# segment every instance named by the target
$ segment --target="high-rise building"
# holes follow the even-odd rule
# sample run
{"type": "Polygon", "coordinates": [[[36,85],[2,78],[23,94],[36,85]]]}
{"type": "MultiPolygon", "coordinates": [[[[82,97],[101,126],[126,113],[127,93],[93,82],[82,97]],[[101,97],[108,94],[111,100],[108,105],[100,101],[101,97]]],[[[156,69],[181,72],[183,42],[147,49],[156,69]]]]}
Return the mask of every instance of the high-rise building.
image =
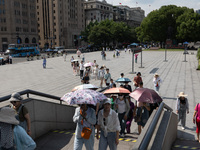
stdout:
{"type": "Polygon", "coordinates": [[[118,22],[122,22],[120,21],[127,23],[127,25],[132,26],[130,27],[135,27],[140,26],[141,23],[145,16],[144,14],[145,14],[144,10],[143,10],[139,7],[130,8],[129,6],[123,5],[116,5],[118,6],[113,6],[113,12],[114,10],[113,16],[113,20],[118,22]]]}
{"type": "Polygon", "coordinates": [[[200,14],[200,9],[195,11],[197,12],[196,13],[200,14]]]}
{"type": "Polygon", "coordinates": [[[35,0],[0,0],[0,50],[4,51],[8,48],[8,44],[18,44],[33,43],[37,43],[38,41],[37,29],[36,10],[36,4],[35,0]]]}
{"type": "Polygon", "coordinates": [[[84,1],[82,0],[37,0],[37,5],[36,3],[37,11],[37,18],[38,28],[39,40],[39,44],[41,48],[53,48],[57,46],[63,46],[66,48],[74,48],[80,45],[81,45],[80,36],[81,31],[84,29],[84,24],[85,26],[84,19],[85,15],[84,14],[84,5],[83,7],[84,1]]]}
{"type": "Polygon", "coordinates": [[[84,5],[85,11],[85,22],[87,26],[92,20],[92,22],[96,21],[100,22],[104,20],[109,19],[109,20],[113,19],[113,7],[110,3],[109,5],[105,0],[100,1],[96,0],[87,0],[89,1],[85,1],[84,5]]]}

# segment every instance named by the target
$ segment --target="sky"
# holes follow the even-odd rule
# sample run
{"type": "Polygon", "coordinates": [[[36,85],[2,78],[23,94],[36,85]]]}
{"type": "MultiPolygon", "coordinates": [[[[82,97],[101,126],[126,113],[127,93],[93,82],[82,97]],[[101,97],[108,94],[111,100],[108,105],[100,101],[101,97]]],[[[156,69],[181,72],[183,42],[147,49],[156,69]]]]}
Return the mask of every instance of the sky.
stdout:
{"type": "Polygon", "coordinates": [[[108,3],[114,5],[120,5],[121,2],[121,5],[126,5],[130,7],[140,7],[145,11],[145,15],[146,17],[148,13],[152,11],[160,8],[161,6],[166,5],[174,5],[183,7],[194,8],[192,9],[196,10],[200,9],[200,0],[106,0],[107,2],[108,3]]]}

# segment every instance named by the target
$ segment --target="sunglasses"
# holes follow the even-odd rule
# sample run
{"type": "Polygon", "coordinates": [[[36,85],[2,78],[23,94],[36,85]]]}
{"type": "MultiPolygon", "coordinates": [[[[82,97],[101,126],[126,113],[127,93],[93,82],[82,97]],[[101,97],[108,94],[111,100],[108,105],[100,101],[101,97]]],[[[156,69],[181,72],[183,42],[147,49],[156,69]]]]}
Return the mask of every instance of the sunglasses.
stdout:
{"type": "Polygon", "coordinates": [[[106,120],[107,119],[103,118],[104,126],[106,126],[106,120]]]}
{"type": "Polygon", "coordinates": [[[15,104],[17,103],[17,101],[13,101],[10,103],[15,104]]]}

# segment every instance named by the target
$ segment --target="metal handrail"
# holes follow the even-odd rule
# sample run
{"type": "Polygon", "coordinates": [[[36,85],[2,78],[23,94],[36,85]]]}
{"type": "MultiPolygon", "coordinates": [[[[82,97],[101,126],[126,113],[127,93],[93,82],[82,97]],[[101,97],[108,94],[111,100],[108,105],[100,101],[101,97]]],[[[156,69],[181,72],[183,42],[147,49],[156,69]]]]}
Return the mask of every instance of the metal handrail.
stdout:
{"type": "Polygon", "coordinates": [[[163,110],[163,108],[165,108],[170,111],[173,111],[173,109],[171,108],[163,102],[162,102],[159,107],[159,108],[156,113],[146,133],[140,145],[139,150],[146,150],[148,146],[152,136],[153,136],[153,134],[159,119],[161,114],[163,110]]]}
{"type": "MultiPolygon", "coordinates": [[[[31,94],[44,97],[53,99],[58,100],[60,101],[60,104],[62,104],[62,100],[60,98],[60,97],[44,93],[28,89],[26,90],[25,90],[18,92],[20,95],[25,95],[26,93],[28,98],[29,98],[29,94],[31,94]]],[[[2,102],[10,99],[11,97],[11,95],[6,95],[8,96],[0,97],[0,102],[2,102]]],[[[105,88],[104,88],[100,90],[99,91],[99,92],[103,92],[105,90],[109,88],[107,87],[105,88]]]]}
{"type": "MultiPolygon", "coordinates": [[[[62,100],[61,102],[60,97],[48,94],[47,94],[40,92],[28,89],[23,91],[17,92],[21,95],[25,95],[26,93],[28,98],[29,98],[29,94],[31,94],[35,95],[49,98],[57,100],[60,100],[60,104],[62,104],[62,100]]],[[[11,98],[11,95],[8,95],[0,98],[0,102],[6,101],[7,100],[11,98]]]]}

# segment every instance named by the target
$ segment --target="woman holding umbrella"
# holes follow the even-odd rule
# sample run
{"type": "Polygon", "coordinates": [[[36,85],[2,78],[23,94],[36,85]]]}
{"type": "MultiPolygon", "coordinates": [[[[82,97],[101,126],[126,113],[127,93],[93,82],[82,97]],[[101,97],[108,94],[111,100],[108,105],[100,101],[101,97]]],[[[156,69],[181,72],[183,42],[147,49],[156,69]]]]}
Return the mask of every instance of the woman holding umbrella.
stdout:
{"type": "Polygon", "coordinates": [[[73,122],[76,123],[77,123],[75,134],[74,146],[74,150],[81,150],[84,143],[87,150],[94,150],[94,144],[95,130],[94,126],[96,122],[96,117],[94,109],[91,108],[86,105],[88,104],[81,104],[80,107],[76,108],[75,114],[74,114],[73,118],[73,122]],[[84,127],[90,128],[91,130],[92,131],[90,136],[89,139],[84,139],[86,138],[82,137],[81,131],[82,132],[84,127]]]}

